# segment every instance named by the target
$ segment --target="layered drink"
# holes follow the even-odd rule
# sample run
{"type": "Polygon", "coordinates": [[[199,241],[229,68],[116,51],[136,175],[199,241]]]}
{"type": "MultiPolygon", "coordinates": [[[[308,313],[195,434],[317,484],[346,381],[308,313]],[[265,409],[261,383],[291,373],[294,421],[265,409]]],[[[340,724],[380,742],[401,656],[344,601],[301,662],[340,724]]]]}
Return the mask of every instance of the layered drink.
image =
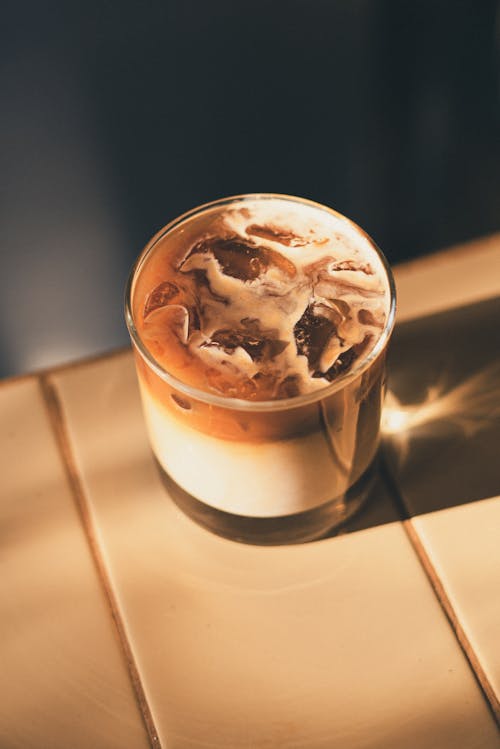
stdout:
{"type": "Polygon", "coordinates": [[[153,451],[174,499],[197,520],[219,533],[256,542],[299,540],[315,537],[347,518],[360,505],[377,448],[383,391],[385,350],[394,319],[394,292],[390,270],[376,245],[357,225],[330,209],[302,199],[276,195],[260,194],[223,199],[189,212],[158,233],[143,251],[132,273],[127,294],[127,320],[134,347],[144,410],[153,451]]]}

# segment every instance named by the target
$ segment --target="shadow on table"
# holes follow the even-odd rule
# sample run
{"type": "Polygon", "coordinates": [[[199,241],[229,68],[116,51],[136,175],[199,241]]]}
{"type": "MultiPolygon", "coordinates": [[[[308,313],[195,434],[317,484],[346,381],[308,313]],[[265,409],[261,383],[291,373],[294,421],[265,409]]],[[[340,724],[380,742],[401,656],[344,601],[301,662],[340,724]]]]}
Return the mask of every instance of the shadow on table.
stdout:
{"type": "Polygon", "coordinates": [[[396,327],[389,357],[389,382],[383,421],[385,458],[389,470],[409,515],[417,515],[500,495],[500,296],[496,298],[403,323],[396,327]]]}
{"type": "Polygon", "coordinates": [[[406,514],[400,503],[396,492],[394,492],[390,483],[385,475],[384,464],[380,461],[375,471],[373,482],[362,505],[355,515],[338,528],[334,528],[326,537],[333,537],[348,534],[374,527],[400,521],[406,514]]]}

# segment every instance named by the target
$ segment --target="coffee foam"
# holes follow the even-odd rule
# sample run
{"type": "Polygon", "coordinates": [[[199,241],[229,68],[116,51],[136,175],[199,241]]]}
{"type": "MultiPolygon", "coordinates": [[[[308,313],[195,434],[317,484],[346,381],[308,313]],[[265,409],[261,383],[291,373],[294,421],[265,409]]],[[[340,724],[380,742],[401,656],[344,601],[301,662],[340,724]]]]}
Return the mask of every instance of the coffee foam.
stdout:
{"type": "Polygon", "coordinates": [[[141,272],[142,278],[136,294],[135,315],[139,335],[158,362],[176,378],[207,391],[252,400],[275,399],[320,390],[371,351],[385,325],[390,297],[387,276],[381,260],[371,241],[347,219],[318,207],[278,198],[236,200],[228,207],[217,207],[192,217],[159,240],[141,272]]]}

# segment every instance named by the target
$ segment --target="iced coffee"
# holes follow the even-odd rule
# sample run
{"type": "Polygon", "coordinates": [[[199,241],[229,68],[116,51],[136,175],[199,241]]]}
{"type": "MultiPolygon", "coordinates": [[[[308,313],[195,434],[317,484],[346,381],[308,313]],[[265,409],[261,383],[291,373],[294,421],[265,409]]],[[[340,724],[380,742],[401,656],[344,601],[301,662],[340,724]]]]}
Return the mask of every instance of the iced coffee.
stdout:
{"type": "Polygon", "coordinates": [[[391,274],[378,248],[358,226],[330,209],[305,200],[276,195],[258,194],[220,200],[189,212],[166,227],[146,246],[132,273],[127,294],[127,320],[133,343],[144,410],[153,451],[173,499],[192,517],[218,533],[259,543],[313,539],[346,519],[361,504],[377,449],[383,391],[385,350],[394,319],[394,293],[391,274]]]}

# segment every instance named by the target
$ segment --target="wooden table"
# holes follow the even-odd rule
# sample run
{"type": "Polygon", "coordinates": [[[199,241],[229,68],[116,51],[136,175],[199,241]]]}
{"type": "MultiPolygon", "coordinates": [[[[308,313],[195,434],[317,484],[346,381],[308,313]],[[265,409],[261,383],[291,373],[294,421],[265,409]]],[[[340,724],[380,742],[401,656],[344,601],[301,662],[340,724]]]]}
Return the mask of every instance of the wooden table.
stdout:
{"type": "Polygon", "coordinates": [[[306,545],[265,548],[242,545],[212,535],[185,518],[167,496],[153,465],[143,422],[131,353],[127,351],[5,381],[0,388],[1,436],[0,560],[1,665],[0,748],[52,749],[164,747],[170,749],[274,747],[301,749],[492,749],[500,744],[495,718],[500,716],[500,321],[500,234],[396,268],[400,310],[391,353],[389,391],[385,416],[384,468],[367,508],[338,535],[306,545]]]}

